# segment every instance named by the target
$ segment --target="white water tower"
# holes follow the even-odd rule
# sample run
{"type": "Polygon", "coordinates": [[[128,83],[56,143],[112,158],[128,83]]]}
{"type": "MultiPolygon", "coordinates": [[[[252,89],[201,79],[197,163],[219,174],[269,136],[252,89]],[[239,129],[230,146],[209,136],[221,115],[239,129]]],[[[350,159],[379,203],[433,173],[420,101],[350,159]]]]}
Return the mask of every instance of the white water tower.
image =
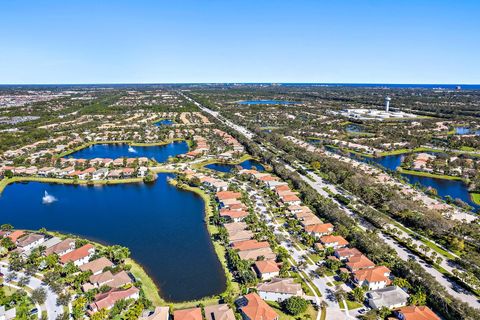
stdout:
{"type": "Polygon", "coordinates": [[[384,102],[385,100],[385,111],[388,112],[389,112],[389,107],[391,99],[389,96],[386,96],[384,102]]]}

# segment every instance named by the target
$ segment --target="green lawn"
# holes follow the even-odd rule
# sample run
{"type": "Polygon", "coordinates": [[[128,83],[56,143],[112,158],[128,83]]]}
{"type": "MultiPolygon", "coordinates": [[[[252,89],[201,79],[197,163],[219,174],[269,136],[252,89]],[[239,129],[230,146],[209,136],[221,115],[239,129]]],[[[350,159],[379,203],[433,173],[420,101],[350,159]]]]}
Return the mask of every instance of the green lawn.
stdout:
{"type": "Polygon", "coordinates": [[[411,170],[404,169],[399,167],[397,170],[398,172],[406,174],[415,175],[419,176],[435,178],[449,180],[455,180],[459,181],[463,180],[463,178],[454,176],[443,175],[439,174],[434,174],[426,172],[411,170]]]}
{"type": "Polygon", "coordinates": [[[355,301],[351,301],[347,299],[344,301],[346,301],[347,307],[349,310],[353,310],[363,307],[363,304],[359,303],[355,301]]]}
{"type": "Polygon", "coordinates": [[[164,305],[165,301],[160,297],[158,288],[153,281],[143,269],[141,266],[131,259],[129,257],[126,261],[126,264],[131,265],[130,271],[136,279],[142,283],[142,288],[145,294],[146,298],[152,302],[156,306],[164,305]]]}
{"type": "Polygon", "coordinates": [[[478,205],[480,205],[480,193],[471,193],[471,195],[472,201],[478,205]]]}

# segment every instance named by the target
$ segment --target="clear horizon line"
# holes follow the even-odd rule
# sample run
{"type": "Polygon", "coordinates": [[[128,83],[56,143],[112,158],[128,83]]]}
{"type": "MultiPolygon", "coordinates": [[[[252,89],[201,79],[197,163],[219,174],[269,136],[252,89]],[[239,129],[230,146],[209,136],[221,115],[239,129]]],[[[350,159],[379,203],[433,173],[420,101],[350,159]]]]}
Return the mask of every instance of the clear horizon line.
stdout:
{"type": "Polygon", "coordinates": [[[62,85],[157,85],[180,84],[312,84],[327,85],[331,84],[348,85],[456,85],[460,86],[464,85],[473,86],[479,86],[480,83],[432,83],[422,82],[416,83],[412,82],[408,83],[394,82],[297,82],[299,81],[291,82],[277,82],[272,82],[93,82],[89,83],[85,82],[71,83],[0,83],[0,86],[19,86],[62,85]]]}

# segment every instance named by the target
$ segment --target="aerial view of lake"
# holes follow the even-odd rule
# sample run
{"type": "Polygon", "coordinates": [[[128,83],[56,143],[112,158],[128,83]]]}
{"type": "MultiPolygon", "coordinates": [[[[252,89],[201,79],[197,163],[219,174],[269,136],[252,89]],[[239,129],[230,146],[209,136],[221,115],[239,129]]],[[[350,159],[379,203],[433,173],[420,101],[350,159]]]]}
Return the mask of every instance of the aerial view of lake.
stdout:
{"type": "Polygon", "coordinates": [[[160,127],[165,126],[169,126],[173,124],[174,122],[170,119],[163,119],[157,122],[155,122],[155,125],[160,127]]]}
{"type": "Polygon", "coordinates": [[[161,296],[168,301],[187,301],[217,294],[224,291],[226,281],[224,271],[214,250],[204,219],[205,212],[203,199],[194,193],[180,190],[168,183],[166,174],[159,174],[158,180],[153,184],[125,184],[89,187],[32,182],[28,183],[16,183],[8,186],[0,197],[1,223],[11,223],[17,228],[37,230],[43,227],[65,233],[72,233],[101,243],[122,245],[129,248],[134,259],[140,263],[159,286],[161,296]],[[58,200],[48,204],[42,204],[42,198],[45,191],[58,200]]]}
{"type": "Polygon", "coordinates": [[[113,159],[123,157],[142,157],[153,158],[159,162],[165,162],[169,156],[174,156],[188,152],[188,144],[184,141],[177,141],[165,145],[157,146],[130,146],[126,144],[96,144],[80,150],[69,155],[70,157],[86,159],[101,158],[111,158],[113,159]]]}
{"type": "Polygon", "coordinates": [[[242,101],[238,102],[238,104],[243,105],[290,105],[297,104],[300,102],[281,100],[244,100],[246,101],[242,101]]]}
{"type": "Polygon", "coordinates": [[[480,135],[480,130],[474,131],[467,127],[456,127],[455,130],[455,134],[460,135],[471,135],[475,134],[476,135],[480,135]]]}
{"type": "MultiPolygon", "coordinates": [[[[237,165],[218,163],[214,163],[212,164],[206,165],[205,168],[211,169],[216,171],[225,172],[231,172],[237,165]]],[[[252,169],[254,168],[258,171],[264,171],[265,169],[262,164],[261,164],[255,160],[247,160],[239,164],[243,169],[252,169]]]]}

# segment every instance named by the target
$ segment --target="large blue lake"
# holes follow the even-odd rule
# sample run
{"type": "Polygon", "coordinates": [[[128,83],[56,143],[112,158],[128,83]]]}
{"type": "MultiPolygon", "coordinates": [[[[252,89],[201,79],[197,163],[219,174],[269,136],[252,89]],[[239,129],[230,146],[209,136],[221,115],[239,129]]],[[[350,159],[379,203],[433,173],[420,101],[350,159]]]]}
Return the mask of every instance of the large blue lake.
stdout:
{"type": "MultiPolygon", "coordinates": [[[[237,165],[218,163],[214,163],[212,164],[206,165],[205,168],[211,169],[213,170],[227,173],[232,171],[237,165]]],[[[244,169],[255,169],[258,171],[264,171],[264,169],[263,165],[258,162],[254,160],[247,160],[243,162],[238,165],[244,169]]]]}
{"type": "Polygon", "coordinates": [[[146,270],[159,286],[162,297],[169,301],[187,301],[221,293],[225,288],[225,274],[214,250],[204,219],[204,202],[199,196],[191,192],[179,190],[168,183],[166,174],[160,174],[155,184],[129,184],[95,187],[48,184],[33,182],[24,184],[18,183],[8,186],[0,197],[0,223],[12,223],[15,227],[36,230],[43,227],[52,230],[74,234],[107,244],[119,244],[129,248],[134,259],[143,265],[146,270]],[[57,198],[57,201],[47,205],[41,203],[45,191],[57,198]]]}
{"type": "Polygon", "coordinates": [[[179,142],[174,142],[166,145],[156,146],[130,146],[126,144],[96,144],[80,150],[69,155],[70,156],[76,158],[90,159],[97,158],[111,158],[113,159],[123,157],[142,157],[153,158],[159,162],[165,162],[169,156],[174,156],[188,152],[188,145],[184,140],[179,142]]]}

